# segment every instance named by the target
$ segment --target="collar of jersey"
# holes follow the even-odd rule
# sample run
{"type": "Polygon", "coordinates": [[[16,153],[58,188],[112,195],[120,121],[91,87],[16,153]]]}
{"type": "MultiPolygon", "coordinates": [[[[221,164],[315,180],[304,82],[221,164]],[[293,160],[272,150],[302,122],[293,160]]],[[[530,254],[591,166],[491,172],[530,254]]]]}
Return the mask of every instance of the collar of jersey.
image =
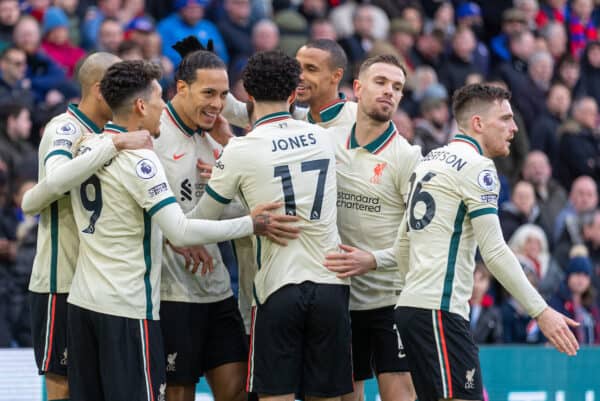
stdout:
{"type": "Polygon", "coordinates": [[[79,122],[87,128],[89,132],[97,133],[101,133],[102,129],[95,125],[94,122],[81,111],[79,109],[77,104],[72,103],[68,105],[68,112],[74,116],[79,122]]]}
{"type": "Polygon", "coordinates": [[[180,117],[177,113],[175,109],[172,105],[170,101],[167,104],[167,113],[175,125],[185,134],[189,136],[193,136],[195,134],[202,134],[202,131],[197,131],[187,126],[180,117]]]}
{"type": "MultiPolygon", "coordinates": [[[[371,153],[376,154],[383,150],[389,143],[393,138],[397,132],[396,128],[393,122],[390,122],[389,126],[381,135],[371,142],[361,148],[363,148],[371,153]]],[[[362,147],[358,144],[356,137],[355,131],[356,127],[356,123],[352,127],[351,132],[348,138],[347,143],[347,149],[353,149],[362,147]]]]}
{"type": "Polygon", "coordinates": [[[279,112],[268,114],[262,117],[255,122],[253,128],[255,128],[261,125],[267,124],[287,119],[291,118],[291,114],[288,112],[281,111],[283,112],[279,112]]]}
{"type": "Polygon", "coordinates": [[[473,138],[469,136],[459,134],[455,136],[452,142],[458,142],[465,143],[475,148],[475,149],[480,155],[484,155],[481,147],[479,143],[473,138]]]}
{"type": "Polygon", "coordinates": [[[116,124],[112,123],[107,123],[104,128],[104,131],[107,132],[119,134],[128,132],[126,128],[116,124]]]}
{"type": "MultiPolygon", "coordinates": [[[[347,101],[345,96],[343,93],[339,93],[339,98],[333,102],[323,107],[319,112],[320,117],[322,122],[326,122],[330,121],[336,117],[341,111],[347,101]]],[[[311,123],[316,123],[312,117],[309,109],[307,116],[308,121],[311,123]]]]}

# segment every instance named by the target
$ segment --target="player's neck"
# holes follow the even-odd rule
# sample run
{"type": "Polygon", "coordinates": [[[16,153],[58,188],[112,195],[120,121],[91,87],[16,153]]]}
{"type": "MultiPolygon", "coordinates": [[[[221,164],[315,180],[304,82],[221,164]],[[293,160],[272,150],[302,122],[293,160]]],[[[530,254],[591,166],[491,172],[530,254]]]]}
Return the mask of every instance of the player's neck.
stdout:
{"type": "Polygon", "coordinates": [[[289,113],[289,106],[287,102],[283,101],[284,102],[255,102],[253,111],[252,120],[253,124],[258,120],[268,115],[276,113],[283,113],[281,112],[289,113]]]}
{"type": "Polygon", "coordinates": [[[385,132],[388,128],[390,124],[390,120],[382,122],[378,121],[366,116],[362,116],[358,115],[356,123],[355,136],[357,142],[360,146],[364,146],[370,143],[376,139],[385,132]]]}
{"type": "Polygon", "coordinates": [[[97,100],[89,97],[83,97],[78,105],[78,109],[98,127],[103,127],[108,121],[98,110],[97,104],[97,100]]]}
{"type": "Polygon", "coordinates": [[[336,89],[336,91],[331,93],[326,96],[321,97],[312,99],[309,103],[309,111],[312,118],[315,122],[321,122],[320,111],[324,108],[330,105],[335,102],[339,99],[339,94],[336,89]]]}
{"type": "Polygon", "coordinates": [[[140,119],[133,116],[114,116],[112,123],[113,123],[124,128],[129,132],[135,131],[143,129],[142,123],[140,119]]]}
{"type": "Polygon", "coordinates": [[[171,99],[171,104],[176,112],[178,117],[182,120],[185,125],[193,129],[196,127],[195,123],[187,117],[183,110],[184,110],[182,102],[185,100],[180,96],[176,95],[171,99]]]}

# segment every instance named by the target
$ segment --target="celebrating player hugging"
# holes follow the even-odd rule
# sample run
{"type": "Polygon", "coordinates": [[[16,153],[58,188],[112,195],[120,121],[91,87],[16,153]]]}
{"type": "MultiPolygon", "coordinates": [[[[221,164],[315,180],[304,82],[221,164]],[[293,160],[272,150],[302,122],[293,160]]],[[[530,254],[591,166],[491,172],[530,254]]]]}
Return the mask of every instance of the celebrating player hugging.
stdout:
{"type": "Polygon", "coordinates": [[[537,322],[542,332],[559,351],[575,356],[578,345],[568,326],[577,324],[548,306],[526,278],[518,262],[503,240],[498,218],[499,180],[491,158],[508,155],[510,140],[517,134],[508,91],[479,83],[456,90],[452,105],[459,132],[449,144],[422,157],[420,147],[408,144],[391,120],[402,98],[407,77],[405,67],[392,55],[371,56],[360,65],[353,87],[357,102],[347,100],[337,91],[348,62],[337,42],[321,38],[300,47],[294,59],[278,51],[259,52],[249,58],[242,77],[249,101],[243,104],[230,95],[226,64],[191,36],[173,46],[183,58],[175,73],[176,95],[164,103],[160,68],[146,61],[122,61],[106,52],[89,55],[79,70],[83,99],[47,124],[40,148],[39,183],[25,194],[22,207],[27,214],[41,214],[37,253],[30,284],[35,357],[50,400],[105,401],[194,401],[196,381],[205,376],[217,401],[244,401],[250,395],[266,401],[321,400],[362,401],[365,380],[376,376],[382,401],[483,400],[478,351],[469,332],[469,299],[473,290],[474,257],[478,247],[488,269],[537,322]],[[236,302],[226,260],[234,258],[239,270],[240,293],[236,302]],[[233,137],[228,124],[252,127],[245,136],[233,137]]]}

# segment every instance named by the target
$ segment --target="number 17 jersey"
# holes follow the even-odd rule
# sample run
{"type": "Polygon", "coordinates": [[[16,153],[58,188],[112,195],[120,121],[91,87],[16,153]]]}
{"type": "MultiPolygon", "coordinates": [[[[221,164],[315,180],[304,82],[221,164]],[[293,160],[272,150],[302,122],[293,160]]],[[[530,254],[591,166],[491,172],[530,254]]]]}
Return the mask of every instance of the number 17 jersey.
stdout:
{"type": "Polygon", "coordinates": [[[404,287],[400,295],[397,305],[452,312],[469,319],[469,301],[473,288],[473,275],[475,260],[476,242],[471,221],[484,214],[497,213],[497,202],[499,191],[499,182],[493,162],[483,155],[480,145],[471,137],[459,135],[448,145],[434,150],[424,157],[411,176],[409,202],[407,209],[409,248],[409,266],[404,287]]]}
{"type": "Polygon", "coordinates": [[[238,192],[243,202],[252,208],[261,203],[280,201],[286,206],[277,212],[301,217],[299,224],[301,231],[299,238],[289,241],[285,248],[262,237],[257,237],[256,249],[258,269],[254,282],[254,299],[261,304],[275,291],[288,284],[297,284],[307,281],[326,284],[349,284],[348,280],[342,280],[323,266],[326,253],[337,251],[339,239],[336,223],[336,177],[334,149],[328,134],[320,127],[301,121],[293,120],[288,113],[281,112],[265,116],[257,121],[252,131],[245,137],[233,138],[225,148],[220,158],[216,161],[211,178],[204,191],[220,203],[228,203],[238,192]]]}

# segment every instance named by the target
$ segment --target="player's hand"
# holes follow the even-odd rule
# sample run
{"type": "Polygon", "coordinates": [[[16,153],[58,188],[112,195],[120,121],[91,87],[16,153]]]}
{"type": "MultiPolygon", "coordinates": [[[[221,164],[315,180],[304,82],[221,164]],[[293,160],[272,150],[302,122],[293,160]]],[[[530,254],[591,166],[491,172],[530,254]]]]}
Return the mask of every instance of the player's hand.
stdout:
{"type": "Polygon", "coordinates": [[[338,278],[345,278],[365,274],[375,269],[376,267],[376,260],[372,253],[350,246],[340,244],[339,247],[343,252],[339,252],[327,253],[324,265],[326,267],[331,271],[336,273],[338,278]]]}
{"type": "Polygon", "coordinates": [[[579,345],[569,326],[574,327],[579,326],[579,323],[567,317],[548,306],[536,319],[539,327],[542,332],[552,345],[559,351],[565,353],[570,356],[575,356],[579,348],[579,345]]]}
{"type": "Polygon", "coordinates": [[[203,178],[210,179],[212,174],[213,165],[211,164],[206,163],[200,159],[198,157],[196,166],[199,171],[199,175],[203,178]]]}
{"type": "Polygon", "coordinates": [[[218,115],[214,124],[212,128],[209,132],[209,135],[218,143],[222,146],[226,146],[230,139],[234,136],[231,130],[230,126],[228,122],[222,115],[218,115]]]}
{"type": "Polygon", "coordinates": [[[124,150],[147,149],[153,150],[153,145],[152,138],[148,130],[141,130],[137,131],[133,131],[126,134],[118,135],[113,135],[112,139],[115,147],[118,151],[124,150]]]}
{"type": "Polygon", "coordinates": [[[199,266],[202,265],[201,275],[203,275],[214,270],[213,259],[203,246],[185,247],[176,247],[169,243],[172,249],[177,253],[181,255],[185,258],[185,269],[194,274],[198,271],[199,266]]]}
{"type": "Polygon", "coordinates": [[[278,214],[274,214],[270,212],[279,209],[283,206],[283,202],[270,203],[257,205],[251,212],[251,216],[253,221],[255,234],[265,236],[274,242],[282,246],[287,246],[287,239],[295,239],[299,236],[300,228],[289,224],[300,220],[299,216],[293,216],[278,214]]]}

